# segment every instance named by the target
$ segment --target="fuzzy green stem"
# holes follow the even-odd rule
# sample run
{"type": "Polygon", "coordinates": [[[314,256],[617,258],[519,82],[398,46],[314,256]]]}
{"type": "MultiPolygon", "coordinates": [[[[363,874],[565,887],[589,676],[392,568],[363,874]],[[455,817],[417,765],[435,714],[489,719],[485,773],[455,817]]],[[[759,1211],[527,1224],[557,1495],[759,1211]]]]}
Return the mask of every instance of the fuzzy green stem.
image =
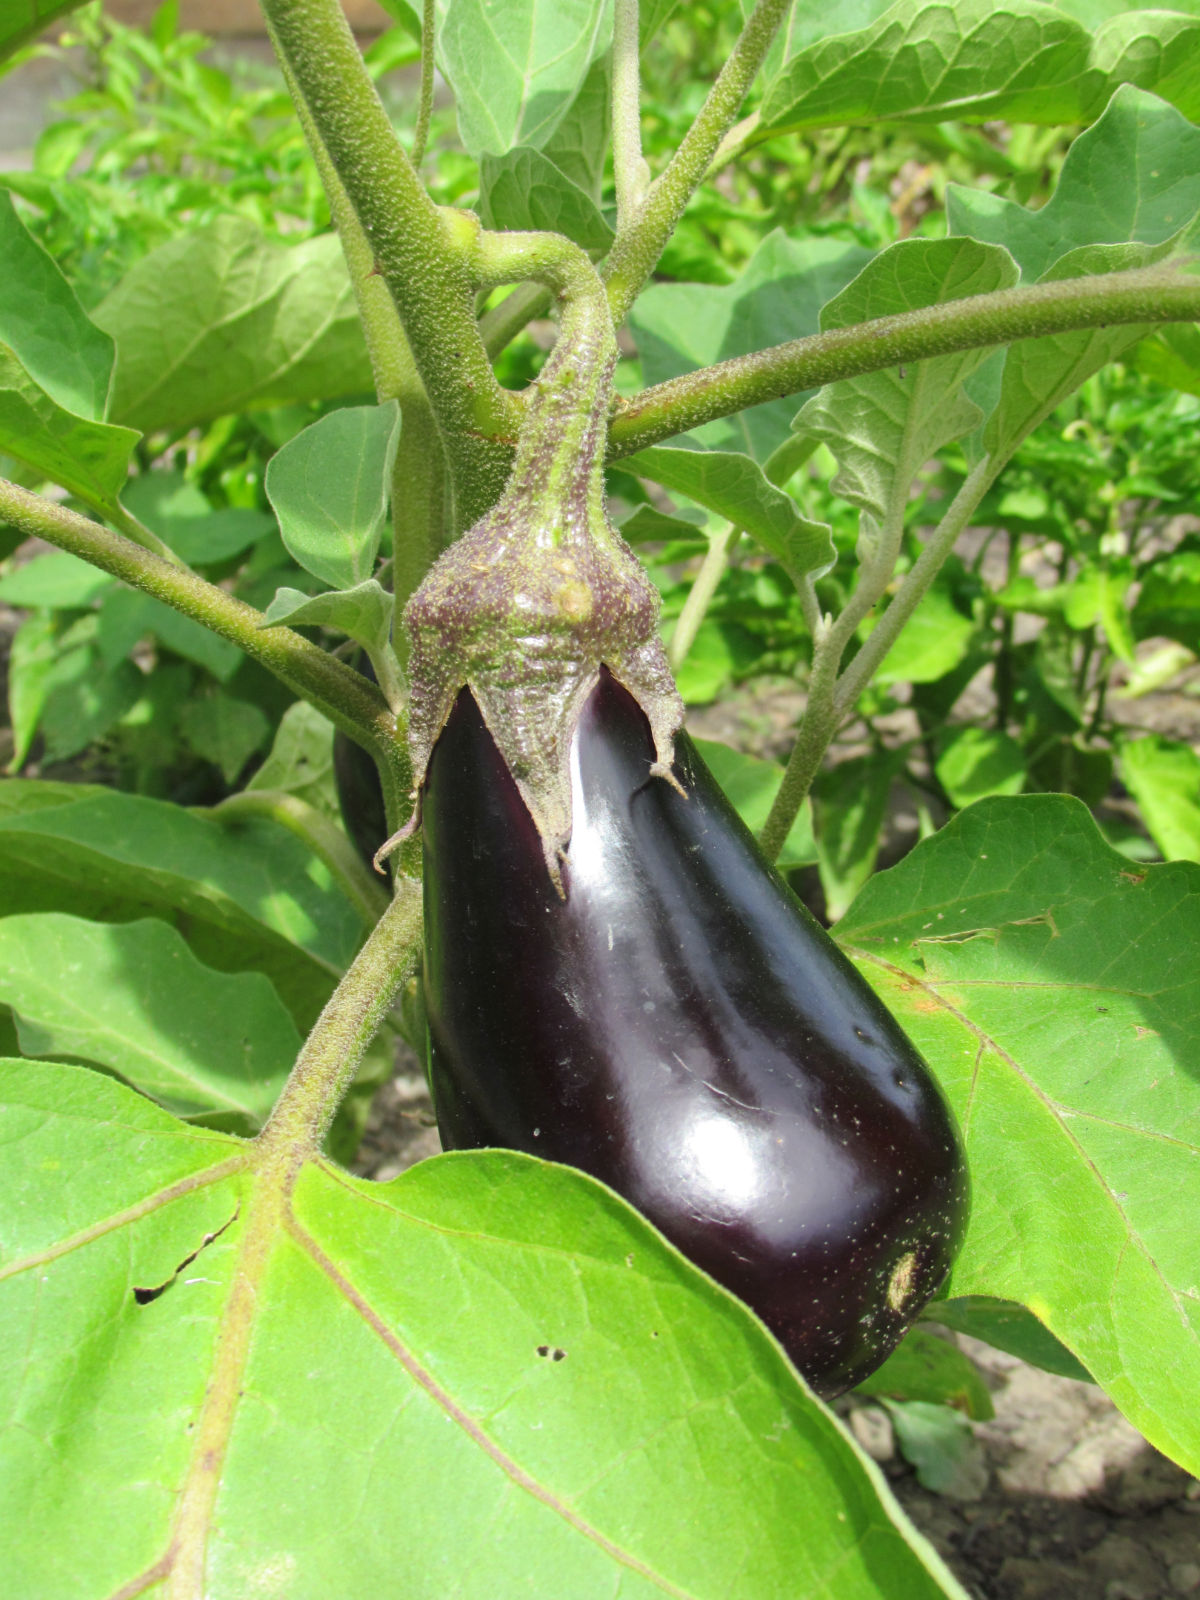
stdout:
{"type": "Polygon", "coordinates": [[[498,305],[485,313],[479,324],[481,336],[490,357],[494,358],[534,319],[547,313],[552,305],[552,296],[541,284],[527,283],[517,288],[498,305]]]}
{"type": "Polygon", "coordinates": [[[422,18],[419,104],[411,157],[413,168],[419,168],[425,154],[432,112],[435,70],[435,0],[424,0],[422,18]]]}
{"type": "Polygon", "coordinates": [[[657,262],[696,188],[700,185],[718,147],[739,111],[791,0],[759,0],[696,119],[666,169],[651,186],[628,228],[619,231],[606,267],[608,294],[615,324],[620,324],[657,262]]]}
{"type": "MultiPolygon", "coordinates": [[[[290,67],[277,44],[286,83],[324,187],[343,250],[360,317],[379,400],[398,399],[403,423],[392,474],[391,495],[394,533],[393,584],[400,609],[420,581],[443,543],[444,497],[444,457],[435,419],[394,301],[376,266],[371,246],[326,149],[290,67]]],[[[396,642],[404,649],[402,634],[396,642]]]]}
{"type": "Polygon", "coordinates": [[[896,640],[901,630],[930,586],[976,507],[1004,463],[987,456],[971,471],[878,622],[837,683],[835,710],[839,720],[849,712],[863,689],[896,640]]]}
{"type": "Polygon", "coordinates": [[[642,154],[640,120],[639,13],[638,0],[615,0],[613,46],[612,91],[612,135],[614,180],[616,193],[618,234],[628,233],[644,200],[649,178],[649,170],[642,154]]]}
{"type": "Polygon", "coordinates": [[[1097,327],[1200,320],[1200,280],[1174,267],[1155,266],[1126,272],[1063,280],[980,295],[820,333],[711,366],[649,388],[622,406],[610,425],[610,461],[745,408],[847,378],[949,352],[1006,345],[1024,339],[1097,327]]]}
{"type": "Polygon", "coordinates": [[[285,1148],[296,1154],[318,1152],[365,1053],[400,988],[414,972],[420,954],[422,934],[421,885],[411,878],[400,878],[393,899],[331,997],[306,1040],[283,1092],[257,1141],[264,1156],[285,1148]]]}
{"type": "Polygon", "coordinates": [[[824,641],[819,635],[814,641],[814,653],[806,707],[784,776],[758,840],[769,860],[777,860],[820,766],[825,752],[837,726],[833,703],[840,652],[822,648],[824,641]]]}
{"type": "Polygon", "coordinates": [[[454,529],[467,527],[494,503],[506,483],[521,408],[496,381],[475,322],[473,289],[467,265],[474,234],[463,216],[435,207],[393,131],[337,0],[261,0],[265,15],[367,238],[377,267],[398,309],[444,443],[451,487],[454,529]]]}
{"type": "Polygon", "coordinates": [[[0,523],[7,523],[28,537],[37,537],[64,549],[174,608],[239,646],[247,655],[260,662],[385,763],[394,783],[409,787],[404,746],[397,742],[397,722],[379,690],[361,675],[284,625],[265,625],[262,613],[188,570],[177,567],[93,521],[0,478],[0,523]]]}
{"type": "Polygon", "coordinates": [[[679,615],[668,646],[668,660],[673,672],[677,672],[689,653],[728,563],[730,551],[740,532],[733,523],[711,537],[709,546],[679,615]]]}

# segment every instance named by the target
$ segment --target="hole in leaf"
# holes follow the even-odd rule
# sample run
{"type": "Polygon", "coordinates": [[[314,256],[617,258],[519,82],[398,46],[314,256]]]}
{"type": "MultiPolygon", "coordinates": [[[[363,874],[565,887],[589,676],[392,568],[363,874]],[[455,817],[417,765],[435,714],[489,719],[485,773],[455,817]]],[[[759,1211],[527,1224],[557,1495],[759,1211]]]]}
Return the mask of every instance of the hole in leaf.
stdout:
{"type": "Polygon", "coordinates": [[[536,1352],[539,1357],[557,1362],[565,1359],[567,1352],[562,1348],[543,1344],[536,1347],[536,1352]]]}
{"type": "Polygon", "coordinates": [[[159,1297],[176,1282],[179,1276],[199,1255],[203,1250],[223,1234],[237,1218],[240,1212],[240,1202],[232,1215],[221,1227],[205,1235],[198,1247],[182,1260],[167,1279],[156,1286],[134,1286],[133,1293],[135,1301],[139,1306],[147,1305],[159,1297]]]}

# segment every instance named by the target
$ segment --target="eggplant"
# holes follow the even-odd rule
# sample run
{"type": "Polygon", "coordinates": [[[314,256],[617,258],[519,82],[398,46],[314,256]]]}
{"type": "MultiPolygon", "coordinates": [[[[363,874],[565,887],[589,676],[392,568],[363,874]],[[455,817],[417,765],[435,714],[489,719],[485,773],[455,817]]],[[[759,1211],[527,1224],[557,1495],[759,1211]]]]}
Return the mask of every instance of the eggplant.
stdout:
{"type": "Polygon", "coordinates": [[[572,830],[558,887],[546,870],[542,838],[469,689],[461,690],[429,759],[423,794],[427,1004],[430,1078],[442,1143],[449,1149],[506,1146],[581,1168],[621,1193],[693,1262],[758,1312],[815,1391],[828,1398],[858,1383],[885,1359],[947,1272],[967,1219],[968,1180],[954,1122],[929,1071],[895,1020],[759,851],[684,732],[676,736],[675,786],[652,774],[657,753],[649,722],[634,699],[605,667],[572,732],[572,830]]]}

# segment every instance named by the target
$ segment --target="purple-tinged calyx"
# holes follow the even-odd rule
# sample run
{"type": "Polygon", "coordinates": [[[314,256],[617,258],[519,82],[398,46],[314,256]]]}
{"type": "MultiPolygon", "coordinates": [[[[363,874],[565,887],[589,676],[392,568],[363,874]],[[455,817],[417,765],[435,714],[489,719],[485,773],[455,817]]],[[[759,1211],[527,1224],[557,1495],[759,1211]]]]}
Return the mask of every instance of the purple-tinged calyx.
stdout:
{"type": "Polygon", "coordinates": [[[673,741],[684,711],[657,632],[660,598],[608,516],[603,499],[603,464],[617,346],[602,291],[596,300],[568,305],[558,341],[531,395],[510,478],[499,503],[442,555],[407,605],[403,619],[411,637],[409,737],[417,795],[434,745],[462,687],[469,688],[541,834],[548,868],[557,886],[571,833],[570,746],[578,718],[605,665],[638,701],[650,724],[657,758],[650,772],[672,781],[673,741]]]}

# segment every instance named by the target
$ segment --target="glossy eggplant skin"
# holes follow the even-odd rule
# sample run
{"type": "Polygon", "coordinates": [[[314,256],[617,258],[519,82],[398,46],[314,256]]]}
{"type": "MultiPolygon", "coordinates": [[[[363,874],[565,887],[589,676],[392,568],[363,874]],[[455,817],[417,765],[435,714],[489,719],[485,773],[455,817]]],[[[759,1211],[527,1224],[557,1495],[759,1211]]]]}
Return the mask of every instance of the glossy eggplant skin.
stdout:
{"type": "Polygon", "coordinates": [[[655,754],[644,715],[607,671],[583,711],[572,746],[573,828],[561,899],[547,875],[537,833],[468,690],[462,692],[433,752],[424,795],[426,966],[431,1085],[445,1147],[511,1147],[582,1168],[624,1195],[695,1263],[750,1305],[769,1324],[811,1386],[827,1397],[851,1387],[882,1362],[945,1275],[965,1224],[968,1184],[954,1123],[925,1065],[887,1010],[763,857],[684,734],[678,738],[676,771],[685,794],[648,773],[655,754]]]}

